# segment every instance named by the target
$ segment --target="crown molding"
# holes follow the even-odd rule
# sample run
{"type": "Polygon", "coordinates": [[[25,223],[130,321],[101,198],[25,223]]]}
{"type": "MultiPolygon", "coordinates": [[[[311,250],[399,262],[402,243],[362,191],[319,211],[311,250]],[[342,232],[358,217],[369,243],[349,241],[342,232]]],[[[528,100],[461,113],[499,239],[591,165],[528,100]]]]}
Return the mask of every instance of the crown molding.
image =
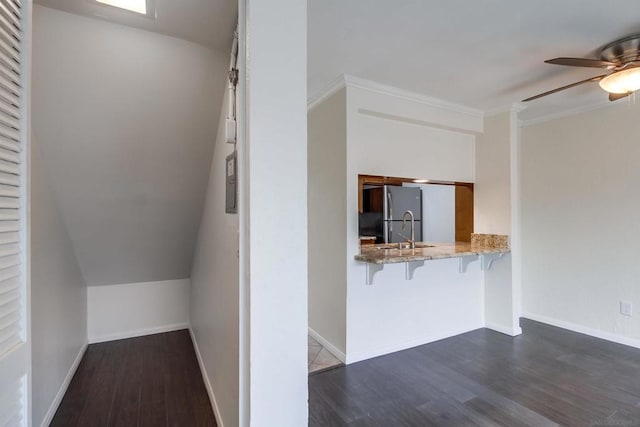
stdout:
{"type": "Polygon", "coordinates": [[[520,102],[515,102],[507,105],[484,111],[484,117],[487,118],[492,117],[500,114],[507,113],[518,113],[526,109],[528,106],[527,104],[520,102]]]}
{"type": "Polygon", "coordinates": [[[307,107],[309,111],[344,87],[362,89],[385,95],[407,100],[429,106],[475,117],[480,118],[484,117],[484,112],[481,110],[461,105],[409,91],[392,86],[383,84],[346,74],[336,78],[321,90],[311,95],[308,99],[307,107]]]}
{"type": "Polygon", "coordinates": [[[586,112],[608,108],[619,105],[619,101],[613,102],[608,101],[604,102],[600,102],[562,111],[526,120],[520,120],[519,123],[521,127],[525,127],[539,124],[558,119],[577,115],[586,112]]]}
{"type": "MultiPolygon", "coordinates": [[[[522,102],[518,102],[485,111],[473,108],[409,91],[392,86],[379,83],[350,75],[344,74],[334,79],[321,90],[311,95],[308,99],[307,107],[309,111],[343,88],[358,88],[438,108],[478,118],[486,118],[505,113],[518,113],[526,109],[528,105],[522,102]]],[[[518,124],[522,127],[530,126],[591,111],[607,108],[618,105],[620,101],[612,102],[606,101],[557,112],[526,120],[519,120],[518,124]]]]}
{"type": "Polygon", "coordinates": [[[344,75],[340,75],[332,81],[321,90],[313,94],[308,98],[307,105],[307,111],[311,110],[340,90],[346,87],[344,75]]]}
{"type": "Polygon", "coordinates": [[[512,107],[511,103],[510,105],[505,105],[495,108],[487,110],[484,113],[484,118],[488,118],[496,116],[502,114],[511,112],[512,107]]]}
{"type": "Polygon", "coordinates": [[[516,102],[512,103],[509,109],[509,111],[514,113],[518,113],[524,110],[528,107],[528,105],[522,102],[516,102]]]}

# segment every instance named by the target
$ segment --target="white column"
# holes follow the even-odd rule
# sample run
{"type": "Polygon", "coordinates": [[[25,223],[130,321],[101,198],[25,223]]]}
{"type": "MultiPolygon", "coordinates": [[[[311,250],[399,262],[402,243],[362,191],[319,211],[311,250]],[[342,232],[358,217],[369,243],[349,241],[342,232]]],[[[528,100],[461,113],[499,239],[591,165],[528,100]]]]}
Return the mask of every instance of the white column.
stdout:
{"type": "Polygon", "coordinates": [[[520,128],[518,120],[518,113],[527,107],[520,103],[514,103],[510,110],[510,158],[511,180],[511,243],[512,279],[512,321],[513,335],[517,335],[522,333],[519,322],[522,311],[522,269],[521,216],[521,201],[520,144],[520,128]]]}
{"type": "Polygon", "coordinates": [[[242,425],[294,427],[306,425],[308,414],[307,395],[307,186],[306,25],[306,0],[274,0],[268,1],[242,0],[240,12],[244,81],[246,88],[244,103],[245,122],[240,144],[245,143],[239,152],[240,190],[241,323],[241,353],[240,419],[242,425]]]}

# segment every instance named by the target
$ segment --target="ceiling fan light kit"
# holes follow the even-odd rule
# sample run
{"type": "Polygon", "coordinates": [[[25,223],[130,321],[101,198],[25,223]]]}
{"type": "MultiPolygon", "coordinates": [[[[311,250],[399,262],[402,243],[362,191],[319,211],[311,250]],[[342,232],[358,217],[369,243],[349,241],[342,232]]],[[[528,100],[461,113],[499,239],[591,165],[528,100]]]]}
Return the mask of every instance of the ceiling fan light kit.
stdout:
{"type": "Polygon", "coordinates": [[[601,88],[610,93],[623,94],[633,92],[640,89],[640,68],[631,68],[612,73],[598,82],[601,88]]]}
{"type": "Polygon", "coordinates": [[[561,57],[545,61],[545,63],[568,66],[597,68],[609,70],[611,74],[600,75],[555,89],[527,98],[523,102],[531,101],[545,96],[589,82],[598,82],[601,88],[610,94],[608,100],[613,101],[623,98],[640,89],[640,34],[636,34],[615,41],[606,45],[599,50],[600,59],[576,58],[561,57]]]}

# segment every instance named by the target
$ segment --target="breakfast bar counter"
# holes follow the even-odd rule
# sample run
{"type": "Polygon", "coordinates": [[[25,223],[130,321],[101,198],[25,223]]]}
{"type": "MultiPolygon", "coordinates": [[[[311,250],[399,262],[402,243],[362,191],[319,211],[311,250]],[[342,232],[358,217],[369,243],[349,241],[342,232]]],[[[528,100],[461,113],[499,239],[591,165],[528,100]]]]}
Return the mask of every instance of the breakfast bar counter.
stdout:
{"type": "Polygon", "coordinates": [[[489,270],[495,260],[502,258],[504,254],[510,252],[508,240],[508,236],[504,235],[484,234],[471,234],[471,242],[439,243],[416,242],[415,247],[411,248],[409,243],[401,243],[370,245],[361,245],[359,254],[355,255],[355,260],[366,263],[366,283],[370,285],[373,281],[374,275],[383,269],[386,264],[406,263],[405,275],[407,280],[412,280],[414,271],[418,268],[424,266],[425,261],[455,258],[459,258],[459,273],[465,273],[469,264],[480,258],[482,271],[489,270]]]}
{"type": "Polygon", "coordinates": [[[507,235],[473,234],[470,242],[440,243],[416,242],[413,249],[409,247],[408,243],[396,244],[362,245],[359,254],[355,255],[355,260],[373,264],[387,264],[464,257],[492,254],[501,254],[510,252],[507,235]]]}
{"type": "Polygon", "coordinates": [[[360,254],[355,255],[355,260],[363,262],[377,264],[386,264],[407,262],[439,259],[463,257],[477,255],[507,253],[511,249],[474,244],[467,242],[443,243],[425,243],[421,242],[416,244],[415,250],[404,246],[398,249],[398,244],[386,244],[362,246],[360,254]]]}

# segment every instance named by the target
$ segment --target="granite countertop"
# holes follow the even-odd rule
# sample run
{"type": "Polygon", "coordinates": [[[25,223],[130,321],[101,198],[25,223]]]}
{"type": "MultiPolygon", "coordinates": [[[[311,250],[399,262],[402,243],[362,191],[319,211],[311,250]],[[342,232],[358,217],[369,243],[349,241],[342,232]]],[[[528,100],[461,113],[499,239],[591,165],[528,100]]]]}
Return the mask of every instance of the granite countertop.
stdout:
{"type": "Polygon", "coordinates": [[[383,264],[440,259],[462,257],[476,255],[503,253],[509,253],[508,236],[496,235],[484,235],[477,234],[472,236],[472,242],[439,243],[417,242],[415,249],[406,248],[398,249],[396,244],[386,244],[362,246],[359,254],[354,257],[357,261],[376,264],[383,264]]]}

